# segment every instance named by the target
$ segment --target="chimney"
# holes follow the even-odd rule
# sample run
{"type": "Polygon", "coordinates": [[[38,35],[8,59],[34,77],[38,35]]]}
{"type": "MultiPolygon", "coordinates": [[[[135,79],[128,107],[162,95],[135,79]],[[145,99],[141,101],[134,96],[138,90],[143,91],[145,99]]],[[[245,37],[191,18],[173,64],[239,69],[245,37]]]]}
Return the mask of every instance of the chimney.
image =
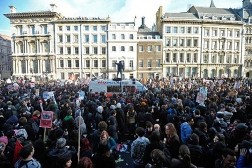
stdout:
{"type": "Polygon", "coordinates": [[[10,12],[11,13],[16,13],[16,8],[13,6],[9,6],[10,12]]]}
{"type": "Polygon", "coordinates": [[[51,12],[55,12],[55,11],[57,7],[55,4],[50,4],[51,10],[51,12]]]}
{"type": "Polygon", "coordinates": [[[146,25],[145,24],[145,17],[142,17],[142,26],[146,25]]]}

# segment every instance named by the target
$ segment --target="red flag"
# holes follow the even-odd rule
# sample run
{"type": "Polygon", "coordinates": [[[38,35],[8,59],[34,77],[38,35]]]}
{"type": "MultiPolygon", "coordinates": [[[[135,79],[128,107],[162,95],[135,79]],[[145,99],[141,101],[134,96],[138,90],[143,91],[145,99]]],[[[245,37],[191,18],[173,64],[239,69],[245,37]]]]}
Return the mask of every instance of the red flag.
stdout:
{"type": "Polygon", "coordinates": [[[19,153],[23,146],[22,145],[19,140],[16,140],[16,142],[14,150],[13,161],[13,165],[15,165],[15,164],[19,159],[20,155],[19,157],[19,153]]]}

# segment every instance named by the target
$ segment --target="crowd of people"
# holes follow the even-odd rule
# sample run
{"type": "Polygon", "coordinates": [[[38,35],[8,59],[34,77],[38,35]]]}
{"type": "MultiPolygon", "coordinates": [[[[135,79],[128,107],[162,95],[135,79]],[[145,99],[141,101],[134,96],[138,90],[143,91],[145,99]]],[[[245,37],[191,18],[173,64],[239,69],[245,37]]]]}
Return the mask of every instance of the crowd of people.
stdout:
{"type": "Polygon", "coordinates": [[[111,97],[106,97],[104,93],[89,93],[88,85],[80,83],[60,84],[55,81],[31,85],[29,81],[17,81],[10,83],[1,82],[0,94],[0,167],[31,168],[77,168],[116,168],[119,152],[126,141],[132,162],[133,168],[193,168],[197,167],[214,168],[247,168],[252,167],[252,108],[251,85],[248,79],[229,78],[219,79],[201,79],[197,78],[179,79],[170,77],[166,79],[142,81],[149,90],[145,92],[115,94],[111,97]],[[52,127],[48,129],[39,128],[42,111],[53,111],[52,127]],[[206,92],[203,102],[199,102],[199,96],[200,88],[204,88],[206,92]],[[54,93],[53,97],[46,99],[42,96],[45,91],[54,93]],[[85,96],[80,98],[79,91],[84,91],[85,96]]]}

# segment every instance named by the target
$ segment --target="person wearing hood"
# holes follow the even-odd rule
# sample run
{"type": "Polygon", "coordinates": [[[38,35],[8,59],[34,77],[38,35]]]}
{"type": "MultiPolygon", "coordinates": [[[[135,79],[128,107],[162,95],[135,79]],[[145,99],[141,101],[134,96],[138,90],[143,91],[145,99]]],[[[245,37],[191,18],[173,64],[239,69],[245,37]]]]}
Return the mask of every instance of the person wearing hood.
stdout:
{"type": "Polygon", "coordinates": [[[75,119],[75,124],[76,128],[78,128],[79,129],[80,127],[80,132],[81,136],[84,136],[82,135],[87,134],[86,124],[85,124],[84,120],[81,116],[77,116],[75,119]]]}
{"type": "Polygon", "coordinates": [[[103,121],[103,115],[102,117],[103,110],[104,110],[102,106],[98,106],[96,110],[95,119],[96,128],[97,128],[99,123],[102,121],[103,121]]]}
{"type": "Polygon", "coordinates": [[[68,131],[69,133],[73,132],[71,131],[74,130],[74,125],[75,127],[74,123],[74,119],[72,115],[72,110],[71,109],[67,111],[67,114],[65,118],[63,119],[62,126],[63,129],[68,131]]]}

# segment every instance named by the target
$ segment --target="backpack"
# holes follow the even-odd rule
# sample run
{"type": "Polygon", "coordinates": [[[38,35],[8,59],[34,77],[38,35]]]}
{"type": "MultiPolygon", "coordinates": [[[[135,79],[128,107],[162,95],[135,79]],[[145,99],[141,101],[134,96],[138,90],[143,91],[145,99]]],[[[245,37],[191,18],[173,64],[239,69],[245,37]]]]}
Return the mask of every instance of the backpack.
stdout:
{"type": "Polygon", "coordinates": [[[35,122],[37,121],[32,120],[31,123],[32,128],[35,133],[38,133],[39,131],[39,127],[37,123],[35,122]]]}

